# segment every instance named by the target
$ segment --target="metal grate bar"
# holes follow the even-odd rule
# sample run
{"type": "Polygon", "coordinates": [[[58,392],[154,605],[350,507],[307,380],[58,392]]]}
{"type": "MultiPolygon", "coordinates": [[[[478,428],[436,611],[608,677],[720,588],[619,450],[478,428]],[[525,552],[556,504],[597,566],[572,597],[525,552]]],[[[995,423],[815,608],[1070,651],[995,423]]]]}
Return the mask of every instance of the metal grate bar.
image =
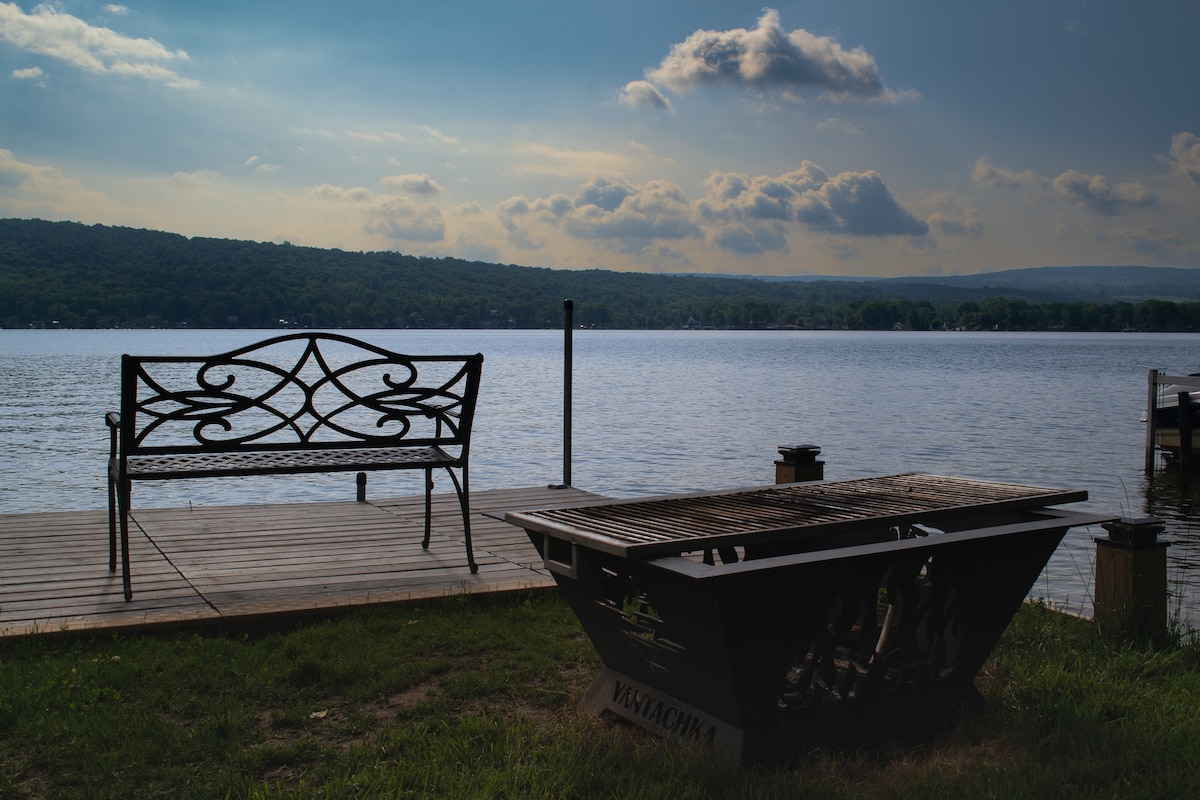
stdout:
{"type": "Polygon", "coordinates": [[[609,502],[512,514],[512,521],[532,529],[577,540],[606,540],[609,547],[626,553],[675,552],[707,544],[702,540],[738,541],[769,537],[785,531],[799,532],[832,526],[880,522],[935,513],[943,517],[959,511],[977,514],[999,511],[1025,510],[1086,499],[1085,492],[915,474],[908,474],[835,482],[778,486],[739,492],[609,502]]]}

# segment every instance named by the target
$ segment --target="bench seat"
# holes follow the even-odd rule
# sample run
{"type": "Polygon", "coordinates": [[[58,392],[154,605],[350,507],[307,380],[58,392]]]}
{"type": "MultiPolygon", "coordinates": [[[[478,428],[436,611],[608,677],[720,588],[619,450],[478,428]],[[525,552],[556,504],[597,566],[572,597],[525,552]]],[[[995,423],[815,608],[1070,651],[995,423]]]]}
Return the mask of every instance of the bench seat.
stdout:
{"type": "Polygon", "coordinates": [[[414,468],[429,468],[456,464],[458,460],[438,447],[381,447],[340,449],[327,448],[301,451],[285,450],[130,456],[126,461],[128,476],[135,480],[143,480],[277,474],[291,474],[403,468],[399,465],[410,465],[414,468]]]}

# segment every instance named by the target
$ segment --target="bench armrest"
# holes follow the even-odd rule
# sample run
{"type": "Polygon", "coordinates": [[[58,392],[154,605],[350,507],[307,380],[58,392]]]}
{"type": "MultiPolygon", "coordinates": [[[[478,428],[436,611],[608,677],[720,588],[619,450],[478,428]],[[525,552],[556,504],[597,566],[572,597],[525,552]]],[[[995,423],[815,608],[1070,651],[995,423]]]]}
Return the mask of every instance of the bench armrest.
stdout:
{"type": "Polygon", "coordinates": [[[110,430],[110,459],[116,458],[117,454],[118,440],[118,433],[120,421],[120,416],[118,412],[108,412],[105,416],[105,424],[110,430]]]}

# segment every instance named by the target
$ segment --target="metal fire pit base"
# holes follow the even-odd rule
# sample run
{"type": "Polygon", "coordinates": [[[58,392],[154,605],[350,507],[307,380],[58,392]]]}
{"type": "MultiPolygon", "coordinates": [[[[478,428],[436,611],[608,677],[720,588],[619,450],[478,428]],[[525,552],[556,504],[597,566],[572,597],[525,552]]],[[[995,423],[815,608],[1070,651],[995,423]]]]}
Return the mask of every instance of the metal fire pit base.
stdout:
{"type": "Polygon", "coordinates": [[[725,564],[703,552],[643,558],[627,557],[574,525],[549,525],[524,511],[505,517],[524,526],[606,666],[582,703],[585,710],[610,712],[661,736],[699,743],[731,761],[788,759],[805,743],[852,745],[893,736],[927,736],[982,705],[973,680],[1068,529],[1109,518],[1045,508],[936,515],[939,529],[917,523],[853,526],[841,535],[826,528],[818,538],[774,536],[758,556],[752,536],[723,546],[725,564]],[[799,552],[816,541],[822,549],[799,552]]]}
{"type": "Polygon", "coordinates": [[[602,715],[609,712],[658,736],[703,745],[727,762],[777,762],[791,759],[814,745],[852,749],[891,740],[924,741],[946,731],[984,708],[983,698],[974,686],[943,686],[936,689],[914,689],[901,696],[878,698],[868,705],[848,703],[841,706],[810,710],[804,714],[789,714],[781,708],[777,724],[747,731],[656,689],[605,667],[579,705],[580,711],[602,715]]]}

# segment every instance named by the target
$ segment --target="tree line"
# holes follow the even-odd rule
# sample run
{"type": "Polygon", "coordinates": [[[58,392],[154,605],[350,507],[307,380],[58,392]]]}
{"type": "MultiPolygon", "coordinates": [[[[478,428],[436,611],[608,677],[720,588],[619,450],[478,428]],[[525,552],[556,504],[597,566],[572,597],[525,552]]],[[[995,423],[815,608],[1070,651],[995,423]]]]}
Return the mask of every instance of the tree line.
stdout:
{"type": "Polygon", "coordinates": [[[693,326],[723,328],[933,329],[1113,331],[1117,330],[1200,331],[1200,302],[1037,301],[982,289],[952,299],[915,297],[912,289],[860,281],[770,281],[758,279],[551,269],[379,252],[358,252],[210,238],[189,238],[165,232],[64,222],[0,219],[0,327],[140,327],[251,328],[560,327],[564,298],[575,299],[575,322],[584,327],[665,329],[693,326]]]}

